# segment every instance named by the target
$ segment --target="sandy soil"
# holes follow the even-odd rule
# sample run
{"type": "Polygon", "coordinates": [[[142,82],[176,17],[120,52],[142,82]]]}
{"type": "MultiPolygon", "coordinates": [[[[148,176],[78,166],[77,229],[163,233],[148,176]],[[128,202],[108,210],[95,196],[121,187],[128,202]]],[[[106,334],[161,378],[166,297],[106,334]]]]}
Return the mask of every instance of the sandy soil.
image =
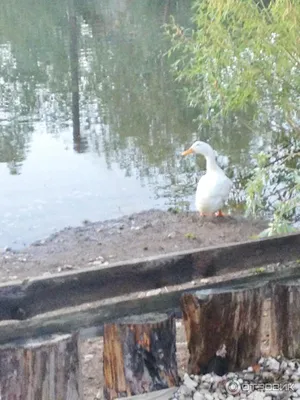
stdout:
{"type": "MultiPolygon", "coordinates": [[[[249,221],[241,217],[209,218],[201,218],[197,213],[176,213],[153,210],[114,220],[94,223],[85,222],[81,227],[68,227],[44,240],[35,243],[21,251],[13,251],[7,247],[0,256],[0,282],[52,274],[63,271],[98,265],[106,265],[114,262],[150,256],[226,243],[248,240],[265,228],[265,223],[261,221],[249,221]]],[[[80,348],[82,357],[82,366],[85,400],[91,400],[102,399],[102,386],[103,382],[102,365],[103,340],[99,337],[94,339],[82,340],[80,348]]],[[[186,368],[188,356],[184,329],[180,321],[177,321],[177,352],[179,372],[182,377],[186,368]]]]}
{"type": "Polygon", "coordinates": [[[202,218],[196,213],[188,213],[176,214],[169,212],[151,210],[115,220],[93,223],[86,222],[82,227],[68,227],[44,240],[34,243],[23,250],[15,252],[8,248],[0,256],[0,282],[44,275],[91,266],[104,265],[115,262],[184,250],[199,248],[224,243],[245,241],[265,228],[265,223],[261,221],[248,221],[241,217],[209,218],[202,218]]]}

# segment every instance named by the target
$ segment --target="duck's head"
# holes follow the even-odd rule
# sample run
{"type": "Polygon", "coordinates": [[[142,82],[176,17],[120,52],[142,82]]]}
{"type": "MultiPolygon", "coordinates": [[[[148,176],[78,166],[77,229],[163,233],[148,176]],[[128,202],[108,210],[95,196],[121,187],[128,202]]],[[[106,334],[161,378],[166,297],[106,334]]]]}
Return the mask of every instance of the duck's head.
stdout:
{"type": "Polygon", "coordinates": [[[205,142],[201,141],[196,141],[191,147],[182,153],[182,156],[185,156],[189,154],[200,154],[206,157],[210,157],[215,154],[211,146],[205,142]]]}

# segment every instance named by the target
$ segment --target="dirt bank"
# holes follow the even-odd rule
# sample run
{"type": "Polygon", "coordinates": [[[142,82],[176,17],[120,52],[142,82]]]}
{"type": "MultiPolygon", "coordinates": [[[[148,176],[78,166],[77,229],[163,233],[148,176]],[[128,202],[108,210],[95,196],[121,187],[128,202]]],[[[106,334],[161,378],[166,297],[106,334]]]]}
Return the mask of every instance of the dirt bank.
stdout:
{"type": "Polygon", "coordinates": [[[267,225],[261,221],[250,221],[241,217],[209,218],[202,218],[194,212],[177,214],[170,212],[151,210],[114,220],[92,223],[86,221],[82,227],[68,227],[61,231],[51,235],[48,239],[34,243],[23,250],[15,252],[8,248],[0,255],[0,281],[6,281],[44,275],[90,266],[101,265],[136,258],[140,258],[177,251],[204,247],[218,244],[243,241],[260,232],[267,225]]]}

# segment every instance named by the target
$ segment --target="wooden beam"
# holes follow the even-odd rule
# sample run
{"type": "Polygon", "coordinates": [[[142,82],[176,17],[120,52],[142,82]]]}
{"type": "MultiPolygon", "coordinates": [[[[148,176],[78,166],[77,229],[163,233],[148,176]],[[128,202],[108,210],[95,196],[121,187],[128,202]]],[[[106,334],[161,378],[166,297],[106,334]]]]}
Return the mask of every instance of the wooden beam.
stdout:
{"type": "Polygon", "coordinates": [[[225,271],[236,271],[259,266],[273,262],[290,261],[300,259],[300,233],[283,236],[223,245],[190,251],[178,252],[163,256],[153,257],[142,260],[135,260],[128,262],[119,262],[103,268],[87,268],[71,272],[60,273],[49,277],[29,279],[22,282],[12,282],[0,285],[0,320],[15,319],[26,319],[42,313],[65,307],[72,307],[84,303],[122,295],[139,290],[144,291],[167,286],[182,284],[202,276],[211,276],[219,274],[225,271]]]}
{"type": "Polygon", "coordinates": [[[226,289],[230,291],[236,288],[251,287],[263,282],[283,282],[300,278],[300,266],[293,268],[288,268],[281,272],[277,271],[253,275],[253,271],[243,278],[232,279],[207,285],[208,284],[200,284],[196,286],[191,282],[178,286],[173,287],[171,290],[158,293],[152,293],[146,297],[144,293],[137,293],[98,301],[91,303],[87,303],[74,307],[61,309],[36,316],[23,321],[12,320],[8,321],[0,321],[0,344],[17,339],[23,339],[57,333],[70,333],[81,329],[93,327],[103,327],[104,323],[116,321],[127,316],[138,315],[154,312],[179,312],[180,297],[184,293],[195,292],[196,288],[203,297],[226,289]]]}

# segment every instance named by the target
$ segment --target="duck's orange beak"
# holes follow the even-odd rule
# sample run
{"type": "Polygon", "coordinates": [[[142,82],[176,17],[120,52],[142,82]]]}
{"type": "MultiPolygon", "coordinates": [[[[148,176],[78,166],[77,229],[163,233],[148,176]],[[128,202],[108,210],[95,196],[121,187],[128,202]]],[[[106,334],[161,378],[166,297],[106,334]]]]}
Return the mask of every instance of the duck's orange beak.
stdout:
{"type": "Polygon", "coordinates": [[[185,151],[180,155],[185,156],[191,154],[195,153],[193,152],[195,151],[191,148],[189,148],[189,149],[185,151]]]}

